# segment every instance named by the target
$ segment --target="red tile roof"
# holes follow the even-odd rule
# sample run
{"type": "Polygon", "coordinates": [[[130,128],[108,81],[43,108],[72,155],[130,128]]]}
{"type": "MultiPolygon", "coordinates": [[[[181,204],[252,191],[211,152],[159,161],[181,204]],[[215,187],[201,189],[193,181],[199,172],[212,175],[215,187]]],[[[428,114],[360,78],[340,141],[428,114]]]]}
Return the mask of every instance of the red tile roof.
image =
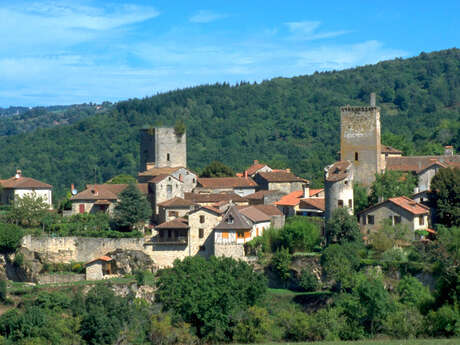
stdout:
{"type": "Polygon", "coordinates": [[[415,201],[405,196],[390,198],[384,201],[370,207],[358,213],[358,215],[365,213],[371,210],[379,207],[387,203],[391,203],[405,210],[414,215],[422,215],[429,214],[429,207],[415,201]]]}
{"type": "MultiPolygon", "coordinates": [[[[96,185],[87,185],[85,190],[71,197],[71,200],[109,200],[113,201],[118,199],[118,194],[122,192],[129,184],[98,184],[96,185]]],[[[148,192],[148,184],[136,184],[137,187],[145,196],[148,192]]]]}
{"type": "Polygon", "coordinates": [[[213,189],[226,188],[238,188],[253,187],[257,187],[257,183],[250,177],[246,178],[234,177],[221,177],[219,178],[198,178],[198,186],[200,187],[213,189]]]}
{"type": "Polygon", "coordinates": [[[309,192],[309,196],[311,197],[320,193],[324,191],[324,188],[319,188],[321,189],[310,189],[309,192]]]}
{"type": "Polygon", "coordinates": [[[350,161],[338,161],[328,167],[328,170],[326,176],[326,180],[331,182],[335,182],[340,181],[346,178],[349,174],[350,168],[351,170],[352,165],[350,161]]]}
{"type": "Polygon", "coordinates": [[[247,202],[248,200],[232,192],[233,193],[211,193],[207,194],[203,193],[184,193],[184,199],[192,201],[196,203],[213,203],[221,201],[225,201],[242,202],[247,202]]]}
{"type": "Polygon", "coordinates": [[[283,171],[274,171],[270,172],[261,172],[257,174],[263,179],[270,183],[271,182],[304,182],[308,183],[308,180],[298,177],[292,173],[291,172],[283,171]]]}
{"type": "Polygon", "coordinates": [[[286,206],[295,206],[299,204],[300,200],[302,197],[304,192],[302,190],[298,190],[286,195],[282,197],[279,201],[275,202],[275,205],[286,206]]]}
{"type": "Polygon", "coordinates": [[[50,185],[34,179],[32,178],[25,177],[21,176],[17,178],[15,176],[5,180],[0,180],[0,183],[3,188],[8,189],[27,189],[31,188],[36,189],[50,189],[54,188],[50,185]]]}
{"type": "Polygon", "coordinates": [[[258,163],[258,161],[255,161],[253,165],[246,169],[246,171],[248,175],[252,175],[256,173],[259,170],[267,166],[266,164],[258,163]]]}
{"type": "Polygon", "coordinates": [[[452,156],[413,156],[391,157],[386,158],[386,170],[405,171],[409,171],[418,173],[427,168],[433,165],[438,165],[442,167],[454,166],[460,164],[460,155],[456,155],[452,156]]]}
{"type": "Polygon", "coordinates": [[[398,154],[402,154],[403,152],[390,146],[385,145],[381,145],[381,153],[398,154]]]}
{"type": "Polygon", "coordinates": [[[165,207],[184,207],[188,208],[195,205],[192,201],[183,199],[184,198],[177,197],[175,197],[171,199],[158,204],[158,206],[165,207]]]}
{"type": "Polygon", "coordinates": [[[190,214],[197,212],[201,210],[211,211],[212,212],[218,215],[219,215],[225,212],[211,206],[202,206],[200,208],[190,212],[190,214]]]}
{"type": "Polygon", "coordinates": [[[166,222],[165,222],[155,227],[157,229],[188,229],[189,227],[187,222],[188,221],[183,218],[176,218],[170,221],[166,222]]]}
{"type": "Polygon", "coordinates": [[[315,208],[322,211],[325,211],[325,199],[323,198],[308,198],[306,199],[301,199],[300,201],[299,208],[302,209],[308,209],[315,208]]]}
{"type": "Polygon", "coordinates": [[[108,262],[112,261],[112,258],[108,256],[103,256],[99,257],[85,264],[88,265],[94,262],[99,261],[103,261],[108,262]]]}

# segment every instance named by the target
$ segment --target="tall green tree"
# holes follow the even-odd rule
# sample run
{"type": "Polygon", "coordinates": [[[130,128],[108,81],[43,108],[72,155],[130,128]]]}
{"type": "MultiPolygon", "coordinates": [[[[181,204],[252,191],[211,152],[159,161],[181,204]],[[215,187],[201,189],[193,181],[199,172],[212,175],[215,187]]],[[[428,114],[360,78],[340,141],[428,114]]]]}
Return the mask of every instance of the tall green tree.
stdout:
{"type": "Polygon", "coordinates": [[[449,227],[454,226],[460,226],[460,169],[456,168],[454,169],[447,168],[443,169],[440,169],[431,181],[431,187],[430,200],[435,204],[437,220],[438,222],[449,227]]]}
{"type": "Polygon", "coordinates": [[[410,173],[406,173],[395,171],[387,171],[382,174],[376,174],[376,179],[371,186],[369,200],[370,204],[375,204],[382,201],[392,197],[404,196],[408,196],[412,195],[417,184],[416,177],[410,173]]]}
{"type": "Polygon", "coordinates": [[[18,196],[15,197],[12,207],[9,212],[8,218],[9,216],[10,221],[18,225],[27,226],[35,226],[39,225],[42,218],[48,211],[48,204],[46,203],[44,198],[34,193],[31,194],[24,194],[22,197],[18,196]]]}
{"type": "Polygon", "coordinates": [[[355,216],[349,214],[347,209],[342,208],[338,208],[333,211],[332,217],[327,221],[326,226],[326,240],[327,244],[339,243],[340,244],[348,242],[362,242],[362,237],[360,231],[360,229],[355,216]]]}
{"type": "Polygon", "coordinates": [[[150,218],[152,214],[152,210],[150,205],[146,198],[139,190],[135,184],[129,184],[119,195],[119,200],[114,209],[113,217],[118,228],[122,230],[132,230],[135,226],[144,222],[150,218]]]}
{"type": "Polygon", "coordinates": [[[247,311],[249,307],[253,306],[264,298],[266,290],[266,281],[263,275],[255,272],[247,263],[229,258],[220,258],[212,257],[208,260],[201,257],[187,257],[182,261],[176,260],[172,268],[161,271],[158,281],[157,297],[166,310],[172,311],[175,315],[194,327],[199,337],[211,341],[231,340],[232,336],[231,326],[233,317],[239,313],[247,311]]]}

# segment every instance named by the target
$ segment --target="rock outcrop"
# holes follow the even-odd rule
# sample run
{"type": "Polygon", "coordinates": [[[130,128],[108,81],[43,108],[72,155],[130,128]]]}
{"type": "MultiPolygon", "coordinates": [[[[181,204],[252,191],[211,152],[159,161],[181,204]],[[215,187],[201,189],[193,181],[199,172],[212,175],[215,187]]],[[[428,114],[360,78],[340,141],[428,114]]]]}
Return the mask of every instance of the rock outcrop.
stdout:
{"type": "Polygon", "coordinates": [[[157,268],[152,260],[148,255],[141,251],[137,250],[123,250],[119,249],[107,253],[106,255],[112,258],[112,274],[119,274],[123,275],[127,274],[131,274],[137,270],[155,272],[157,268]]]}

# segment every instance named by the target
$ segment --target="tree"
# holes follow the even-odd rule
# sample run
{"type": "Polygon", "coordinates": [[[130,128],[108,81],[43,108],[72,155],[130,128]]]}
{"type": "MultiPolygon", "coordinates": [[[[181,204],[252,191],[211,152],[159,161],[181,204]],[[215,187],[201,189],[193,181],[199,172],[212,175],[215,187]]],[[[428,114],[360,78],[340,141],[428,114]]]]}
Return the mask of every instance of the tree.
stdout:
{"type": "Polygon", "coordinates": [[[408,196],[412,195],[417,184],[416,177],[410,173],[406,173],[395,171],[387,171],[382,174],[376,174],[376,179],[371,186],[371,192],[369,197],[369,201],[372,205],[392,197],[403,196],[408,196]]]}
{"type": "Polygon", "coordinates": [[[460,226],[460,169],[456,168],[454,169],[446,168],[444,169],[440,169],[433,178],[431,182],[431,187],[430,200],[435,205],[436,211],[437,221],[449,227],[454,226],[460,226]]]}
{"type": "Polygon", "coordinates": [[[235,173],[233,169],[218,161],[213,161],[213,162],[203,169],[202,173],[201,173],[200,177],[234,177],[235,173]]]}
{"type": "Polygon", "coordinates": [[[273,256],[271,261],[271,265],[272,269],[276,272],[283,282],[287,282],[289,280],[290,276],[290,272],[289,268],[291,261],[291,254],[290,254],[288,249],[286,248],[281,247],[281,248],[277,250],[275,254],[273,256]]]}
{"type": "Polygon", "coordinates": [[[127,184],[136,183],[136,178],[128,174],[121,174],[112,178],[105,183],[112,184],[127,184]]]}
{"type": "Polygon", "coordinates": [[[381,226],[377,231],[372,233],[369,237],[371,243],[373,248],[380,254],[396,246],[413,242],[414,238],[414,232],[410,230],[408,226],[404,224],[400,224],[392,225],[391,220],[384,220],[381,226]]]}
{"type": "Polygon", "coordinates": [[[24,234],[23,229],[13,224],[6,224],[0,223],[0,251],[8,253],[13,252],[20,246],[22,238],[24,234]]]}
{"type": "Polygon", "coordinates": [[[339,208],[335,210],[334,209],[331,219],[327,221],[326,226],[326,241],[328,245],[334,243],[356,242],[357,241],[361,243],[362,239],[359,226],[355,217],[349,214],[347,209],[339,208]]]}
{"type": "Polygon", "coordinates": [[[266,290],[266,280],[262,274],[254,272],[251,266],[244,262],[228,258],[220,258],[212,257],[207,260],[201,257],[187,257],[183,261],[175,260],[173,267],[161,271],[158,280],[158,300],[163,303],[164,309],[169,310],[177,317],[179,317],[196,329],[197,336],[208,340],[219,341],[231,339],[231,319],[240,312],[244,312],[264,298],[266,290]]]}
{"type": "Polygon", "coordinates": [[[20,196],[16,196],[11,209],[8,216],[11,222],[25,226],[35,226],[39,225],[42,218],[48,210],[48,205],[43,197],[35,195],[37,193],[32,193],[30,194],[24,194],[21,198],[20,196]]]}
{"type": "Polygon", "coordinates": [[[360,258],[358,255],[359,245],[356,243],[345,243],[341,245],[337,244],[332,244],[325,249],[321,257],[321,265],[328,279],[333,282],[335,289],[339,291],[349,289],[353,284],[354,276],[358,269],[360,264],[360,258]]]}
{"type": "Polygon", "coordinates": [[[366,188],[358,184],[354,184],[353,187],[354,212],[356,214],[357,214],[368,207],[369,205],[368,195],[367,190],[366,188]]]}
{"type": "Polygon", "coordinates": [[[427,304],[432,302],[433,298],[428,288],[423,285],[419,280],[412,276],[408,275],[400,280],[397,287],[398,295],[399,293],[400,302],[406,305],[415,307],[420,310],[423,306],[427,304]]]}
{"type": "Polygon", "coordinates": [[[149,219],[152,213],[151,206],[145,197],[134,184],[129,184],[119,195],[119,200],[114,209],[114,219],[118,228],[122,230],[132,230],[136,225],[149,219]]]}
{"type": "Polygon", "coordinates": [[[292,253],[296,251],[311,251],[315,245],[319,244],[320,240],[321,231],[318,224],[310,221],[305,217],[293,217],[292,219],[288,219],[288,221],[284,227],[280,232],[280,243],[292,253]]]}

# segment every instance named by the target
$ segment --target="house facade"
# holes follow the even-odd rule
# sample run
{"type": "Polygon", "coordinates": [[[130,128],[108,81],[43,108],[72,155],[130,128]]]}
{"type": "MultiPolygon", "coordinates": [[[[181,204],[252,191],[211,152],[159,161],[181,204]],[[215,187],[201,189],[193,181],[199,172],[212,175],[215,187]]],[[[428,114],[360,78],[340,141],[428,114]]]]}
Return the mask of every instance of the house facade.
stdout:
{"type": "Polygon", "coordinates": [[[306,180],[296,176],[288,170],[284,171],[280,171],[262,172],[256,174],[254,178],[258,185],[260,189],[267,190],[276,190],[286,194],[299,190],[303,190],[305,184],[309,184],[310,183],[306,180]]]}

